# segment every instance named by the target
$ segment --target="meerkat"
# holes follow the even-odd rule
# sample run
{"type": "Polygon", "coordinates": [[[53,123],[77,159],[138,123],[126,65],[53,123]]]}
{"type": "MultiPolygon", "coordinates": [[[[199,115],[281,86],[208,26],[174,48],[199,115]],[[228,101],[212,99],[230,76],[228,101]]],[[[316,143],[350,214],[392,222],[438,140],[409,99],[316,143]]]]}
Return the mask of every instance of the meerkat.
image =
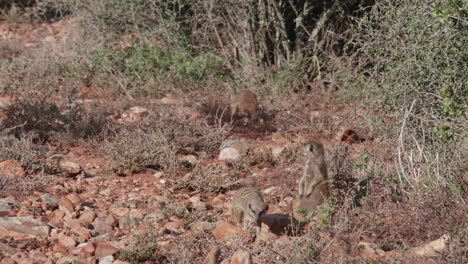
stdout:
{"type": "Polygon", "coordinates": [[[242,223],[244,229],[247,230],[250,223],[254,222],[256,226],[256,237],[258,237],[260,233],[261,229],[261,220],[269,208],[268,204],[264,201],[263,197],[260,192],[256,189],[252,187],[243,187],[237,191],[233,197],[232,208],[232,213],[238,225],[242,223]]]}
{"type": "Polygon", "coordinates": [[[249,90],[242,90],[237,94],[231,94],[230,101],[231,99],[231,113],[233,117],[236,114],[245,115],[252,119],[256,119],[258,114],[258,102],[256,94],[249,90]]]}
{"type": "Polygon", "coordinates": [[[328,197],[328,177],[323,145],[321,143],[314,141],[310,141],[303,145],[303,150],[307,158],[305,163],[303,175],[300,180],[299,187],[299,194],[300,198],[309,198],[313,192],[317,189],[322,197],[328,197]]]}

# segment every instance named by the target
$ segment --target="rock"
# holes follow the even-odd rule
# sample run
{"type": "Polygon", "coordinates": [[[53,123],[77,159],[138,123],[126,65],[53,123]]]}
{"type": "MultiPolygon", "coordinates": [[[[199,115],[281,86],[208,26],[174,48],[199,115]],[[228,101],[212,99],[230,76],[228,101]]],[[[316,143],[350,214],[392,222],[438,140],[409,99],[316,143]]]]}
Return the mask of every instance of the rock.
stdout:
{"type": "MultiPolygon", "coordinates": [[[[3,253],[10,255],[11,255],[16,252],[16,249],[12,247],[5,243],[1,242],[0,243],[0,252],[3,253]]],[[[0,257],[2,256],[0,253],[0,257]]]]}
{"type": "Polygon", "coordinates": [[[112,226],[102,220],[98,218],[90,225],[92,225],[94,230],[100,234],[104,234],[107,233],[112,232],[113,228],[112,226]]]}
{"type": "Polygon", "coordinates": [[[83,224],[87,225],[91,224],[96,217],[96,213],[94,211],[90,210],[84,212],[83,211],[79,217],[79,219],[83,224]]]}
{"type": "Polygon", "coordinates": [[[222,150],[221,151],[218,158],[220,160],[232,162],[240,160],[241,156],[240,152],[237,149],[233,148],[226,148],[222,150]]]}
{"type": "Polygon", "coordinates": [[[71,229],[72,232],[77,235],[84,240],[87,240],[91,238],[91,234],[90,230],[84,227],[80,226],[79,227],[75,227],[71,229]]]}
{"type": "Polygon", "coordinates": [[[179,109],[178,107],[176,114],[178,118],[185,120],[195,121],[196,120],[200,120],[202,117],[203,116],[201,112],[194,108],[190,107],[180,107],[179,109]]]}
{"type": "Polygon", "coordinates": [[[1,96],[0,99],[0,110],[7,110],[13,103],[13,101],[11,97],[5,96],[1,96]]]}
{"type": "Polygon", "coordinates": [[[142,120],[148,116],[149,114],[149,112],[147,108],[142,107],[138,106],[135,106],[128,109],[128,110],[123,113],[122,112],[121,118],[126,121],[126,120],[133,121],[137,121],[142,120]]]}
{"type": "Polygon", "coordinates": [[[261,192],[266,195],[270,195],[276,192],[281,191],[281,188],[277,186],[273,186],[271,187],[270,187],[266,189],[265,189],[261,192]]]}
{"type": "Polygon", "coordinates": [[[230,264],[253,264],[252,256],[251,255],[248,251],[241,249],[240,249],[236,251],[232,257],[231,260],[230,264]]]}
{"type": "Polygon", "coordinates": [[[63,212],[68,216],[71,216],[75,210],[73,203],[67,198],[66,197],[62,197],[59,203],[59,210],[63,212]]]}
{"type": "Polygon", "coordinates": [[[179,104],[183,104],[183,100],[174,96],[169,95],[161,99],[161,103],[164,104],[175,105],[179,104]]]}
{"type": "Polygon", "coordinates": [[[43,253],[37,252],[33,252],[35,253],[31,253],[29,257],[33,264],[41,264],[50,263],[50,258],[49,260],[48,256],[43,253]]]}
{"type": "Polygon", "coordinates": [[[430,242],[424,245],[412,248],[405,252],[405,255],[409,256],[428,257],[434,257],[439,256],[442,252],[446,251],[448,247],[448,243],[450,238],[449,235],[443,235],[443,236],[436,240],[430,242]]]}
{"type": "Polygon", "coordinates": [[[93,243],[89,242],[90,243],[84,243],[79,245],[77,249],[78,249],[78,251],[77,255],[82,258],[87,258],[93,256],[95,252],[95,247],[93,243]]]}
{"type": "Polygon", "coordinates": [[[56,210],[50,215],[49,216],[49,222],[50,220],[53,224],[57,224],[61,222],[65,215],[66,214],[62,211],[60,210],[56,210]]]}
{"type": "Polygon", "coordinates": [[[204,260],[203,263],[204,264],[217,264],[219,263],[219,259],[221,254],[221,250],[218,248],[213,248],[207,255],[204,260]]]}
{"type": "Polygon", "coordinates": [[[182,222],[180,221],[170,221],[172,222],[167,222],[163,227],[170,231],[175,233],[179,233],[182,227],[182,222]]]}
{"type": "Polygon", "coordinates": [[[197,163],[197,157],[194,155],[185,155],[177,159],[179,160],[179,161],[183,163],[185,162],[189,164],[193,165],[197,163]]]}
{"type": "Polygon", "coordinates": [[[147,206],[146,202],[142,200],[131,198],[133,199],[129,199],[127,202],[128,207],[131,208],[135,209],[138,208],[146,208],[147,206]]]}
{"type": "Polygon", "coordinates": [[[6,176],[20,177],[24,177],[25,176],[25,172],[22,166],[22,164],[16,161],[12,160],[8,160],[0,162],[0,174],[2,174],[6,176]]]}
{"type": "Polygon", "coordinates": [[[18,206],[18,202],[12,199],[4,198],[5,199],[0,199],[0,217],[3,216],[8,216],[12,213],[14,208],[18,206]]]}
{"type": "Polygon", "coordinates": [[[128,216],[126,216],[119,219],[119,228],[122,229],[130,228],[134,228],[138,227],[139,220],[135,218],[128,216]]]}
{"type": "Polygon", "coordinates": [[[218,222],[216,227],[212,232],[212,233],[216,239],[227,240],[234,237],[238,237],[241,236],[246,237],[248,236],[247,232],[242,229],[241,228],[226,222],[218,222]]]}
{"type": "Polygon", "coordinates": [[[119,260],[116,260],[112,263],[115,264],[129,264],[131,263],[119,260]]]}
{"type": "Polygon", "coordinates": [[[131,209],[127,208],[123,207],[125,208],[112,208],[111,207],[110,212],[113,214],[119,217],[125,216],[129,214],[130,210],[131,209]]]}
{"type": "Polygon", "coordinates": [[[107,215],[104,221],[106,223],[112,226],[113,227],[117,226],[118,225],[118,221],[117,220],[113,215],[109,214],[110,215],[107,215]]]}
{"type": "Polygon", "coordinates": [[[201,201],[201,199],[199,195],[196,195],[191,197],[187,200],[192,204],[192,207],[198,210],[201,210],[206,209],[206,205],[205,203],[201,201]]]}
{"type": "Polygon", "coordinates": [[[76,192],[69,193],[71,194],[66,195],[66,198],[70,200],[76,209],[74,210],[79,210],[81,208],[82,202],[81,198],[80,197],[76,192]]]}
{"type": "Polygon", "coordinates": [[[155,224],[160,223],[166,220],[168,218],[161,212],[154,212],[156,213],[151,213],[146,215],[144,219],[145,222],[151,224],[155,224]]]}
{"type": "Polygon", "coordinates": [[[283,147],[275,147],[271,148],[272,155],[273,157],[278,158],[283,152],[285,148],[283,147]]]}
{"type": "Polygon", "coordinates": [[[144,212],[146,212],[142,209],[131,209],[129,215],[131,218],[135,218],[141,220],[144,218],[144,212]]]}
{"type": "Polygon", "coordinates": [[[107,256],[99,260],[98,264],[112,264],[114,260],[114,257],[112,255],[108,255],[110,256],[107,256]]]}
{"type": "Polygon", "coordinates": [[[118,252],[118,249],[113,246],[107,242],[103,241],[97,241],[96,244],[95,256],[100,259],[107,256],[110,256],[118,252]]]}
{"type": "Polygon", "coordinates": [[[289,233],[294,226],[299,226],[289,215],[275,214],[265,215],[262,219],[262,225],[261,232],[258,239],[262,241],[271,241],[276,239],[281,235],[289,233]]]}
{"type": "Polygon", "coordinates": [[[219,206],[223,205],[226,199],[226,196],[222,194],[220,194],[216,196],[211,200],[211,205],[215,206],[219,206]]]}
{"type": "Polygon", "coordinates": [[[237,150],[241,155],[245,155],[248,152],[249,148],[249,144],[248,144],[246,139],[235,136],[233,136],[223,141],[220,146],[220,150],[222,150],[228,148],[233,148],[237,150]]]}
{"type": "Polygon", "coordinates": [[[68,249],[61,245],[62,244],[56,243],[55,243],[52,248],[52,251],[55,253],[68,254],[68,249]]]}
{"type": "Polygon", "coordinates": [[[27,253],[21,252],[18,252],[14,253],[11,257],[11,259],[17,262],[22,259],[24,259],[28,258],[26,254],[27,253]]]}
{"type": "Polygon", "coordinates": [[[163,176],[163,172],[157,172],[153,174],[154,177],[158,179],[162,178],[163,176]]]}
{"type": "Polygon", "coordinates": [[[197,233],[205,233],[210,232],[215,228],[214,224],[206,221],[196,221],[192,223],[190,227],[191,231],[197,233]]]}
{"type": "Polygon", "coordinates": [[[82,169],[80,165],[74,162],[67,160],[66,160],[64,156],[60,154],[56,154],[51,156],[46,160],[45,166],[48,171],[53,174],[59,174],[63,176],[70,177],[76,176],[77,175],[82,172],[82,169]]]}
{"type": "Polygon", "coordinates": [[[76,242],[72,237],[68,236],[63,233],[59,233],[58,236],[58,240],[59,244],[66,248],[70,248],[74,247],[77,243],[76,242]]]}
{"type": "Polygon", "coordinates": [[[31,216],[24,216],[22,217],[0,217],[0,238],[2,235],[7,236],[14,236],[17,234],[21,234],[35,237],[36,236],[45,237],[49,236],[50,227],[48,225],[37,219],[35,219],[31,216]]]}
{"type": "Polygon", "coordinates": [[[67,256],[59,259],[56,263],[57,264],[95,264],[83,259],[82,259],[78,257],[72,256],[67,256]]]}
{"type": "Polygon", "coordinates": [[[360,253],[361,257],[369,259],[370,261],[377,262],[381,259],[380,258],[385,256],[385,252],[381,249],[375,244],[367,242],[362,241],[358,243],[358,248],[360,249],[360,253]]]}
{"type": "Polygon", "coordinates": [[[0,260],[0,264],[16,264],[18,263],[14,260],[10,258],[4,258],[0,260]]]}
{"type": "Polygon", "coordinates": [[[45,208],[49,210],[54,210],[58,208],[59,201],[55,196],[48,194],[43,194],[40,196],[42,201],[45,205],[45,208]]]}
{"type": "Polygon", "coordinates": [[[272,141],[281,145],[283,145],[287,143],[288,143],[288,141],[281,133],[277,132],[276,132],[272,134],[272,141]]]}

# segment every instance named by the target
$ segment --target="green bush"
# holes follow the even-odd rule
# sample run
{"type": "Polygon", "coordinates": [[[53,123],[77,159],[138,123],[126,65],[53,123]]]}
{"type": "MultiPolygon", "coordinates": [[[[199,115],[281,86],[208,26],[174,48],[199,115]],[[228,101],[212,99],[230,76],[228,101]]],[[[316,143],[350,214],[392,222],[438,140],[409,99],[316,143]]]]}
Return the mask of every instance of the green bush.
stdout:
{"type": "Polygon", "coordinates": [[[105,86],[113,84],[112,80],[116,78],[121,80],[121,83],[125,83],[124,90],[132,96],[139,96],[152,95],[169,88],[193,89],[209,85],[217,81],[221,81],[227,75],[227,71],[223,65],[223,60],[219,57],[209,52],[196,54],[194,55],[184,49],[164,50],[154,45],[150,45],[145,43],[138,43],[125,50],[116,50],[105,48],[96,52],[91,59],[93,72],[96,71],[96,75],[95,80],[105,86]]]}
{"type": "Polygon", "coordinates": [[[460,140],[466,130],[465,122],[468,96],[467,82],[468,58],[466,51],[467,32],[466,21],[468,6],[467,2],[459,0],[441,1],[426,0],[428,1],[383,2],[379,3],[359,22],[354,39],[350,47],[360,46],[361,56],[369,59],[368,68],[361,69],[361,73],[369,76],[372,81],[365,84],[359,92],[371,93],[370,99],[392,110],[402,111],[406,109],[415,101],[410,123],[411,127],[419,130],[420,136],[424,131],[426,139],[435,143],[440,143],[452,140],[460,140]]]}

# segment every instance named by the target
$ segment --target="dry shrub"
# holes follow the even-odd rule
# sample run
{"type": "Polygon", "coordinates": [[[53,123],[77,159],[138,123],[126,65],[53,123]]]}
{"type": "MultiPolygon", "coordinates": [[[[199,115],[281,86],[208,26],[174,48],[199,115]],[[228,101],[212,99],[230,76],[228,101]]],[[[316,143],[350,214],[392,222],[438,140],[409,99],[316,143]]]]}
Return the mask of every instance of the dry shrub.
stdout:
{"type": "Polygon", "coordinates": [[[213,129],[206,124],[201,122],[192,122],[181,120],[176,120],[166,116],[162,117],[152,116],[143,121],[138,123],[134,123],[121,128],[119,132],[113,137],[105,141],[101,148],[102,152],[112,161],[114,170],[121,173],[129,171],[135,171],[147,167],[167,169],[173,168],[178,165],[177,154],[185,154],[210,153],[217,149],[227,132],[222,126],[217,129],[213,129]]]}
{"type": "Polygon", "coordinates": [[[33,131],[45,137],[39,139],[46,140],[50,132],[55,132],[68,135],[74,139],[89,139],[107,135],[109,124],[108,114],[103,110],[98,108],[88,109],[76,103],[68,103],[56,100],[47,95],[39,95],[35,93],[25,93],[20,96],[16,97],[15,101],[5,112],[6,117],[0,125],[0,128],[10,134],[14,134],[18,136],[33,131]]]}
{"type": "Polygon", "coordinates": [[[116,257],[119,260],[135,264],[148,262],[161,263],[168,263],[166,258],[158,247],[157,242],[161,240],[156,234],[150,233],[138,237],[137,243],[133,247],[121,250],[116,257]]]}
{"type": "Polygon", "coordinates": [[[14,175],[8,175],[0,171],[0,197],[12,196],[19,201],[29,196],[35,192],[44,192],[47,185],[55,182],[56,181],[53,176],[37,175],[26,175],[22,177],[18,177],[14,175]]]}
{"type": "Polygon", "coordinates": [[[17,138],[11,135],[0,135],[0,161],[7,160],[15,160],[19,162],[26,168],[32,168],[40,160],[35,150],[34,145],[30,136],[26,136],[19,138],[17,138]]]}
{"type": "Polygon", "coordinates": [[[244,246],[239,243],[234,243],[230,246],[226,246],[226,244],[219,241],[213,237],[211,233],[207,232],[194,235],[193,234],[181,236],[177,239],[176,251],[175,249],[176,254],[172,253],[168,253],[167,256],[171,263],[189,264],[194,263],[202,263],[207,254],[213,249],[218,248],[221,252],[219,260],[229,259],[239,247],[244,246]]]}
{"type": "Polygon", "coordinates": [[[186,190],[192,191],[211,192],[221,192],[223,193],[234,188],[238,185],[238,178],[235,173],[231,173],[224,171],[216,165],[212,165],[206,166],[196,165],[191,172],[182,177],[177,175],[171,174],[173,175],[170,179],[169,186],[170,186],[177,190],[181,189],[186,190]]]}
{"type": "Polygon", "coordinates": [[[14,58],[19,56],[22,52],[23,47],[22,46],[18,41],[10,41],[0,40],[0,63],[4,60],[10,60],[14,58]]]}

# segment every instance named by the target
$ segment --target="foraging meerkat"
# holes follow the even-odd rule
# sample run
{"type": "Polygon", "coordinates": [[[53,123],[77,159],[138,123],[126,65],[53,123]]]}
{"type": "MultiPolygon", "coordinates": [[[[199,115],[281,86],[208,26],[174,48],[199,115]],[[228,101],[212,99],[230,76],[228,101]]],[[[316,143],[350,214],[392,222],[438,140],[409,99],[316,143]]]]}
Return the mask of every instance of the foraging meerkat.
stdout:
{"type": "Polygon", "coordinates": [[[244,229],[247,230],[248,226],[251,222],[255,222],[256,228],[256,236],[258,237],[260,233],[261,229],[261,219],[268,209],[268,204],[264,200],[260,192],[256,189],[252,187],[243,187],[236,192],[233,197],[232,208],[232,213],[238,225],[242,223],[244,229]]]}
{"type": "Polygon", "coordinates": [[[300,180],[299,187],[299,194],[300,198],[309,198],[316,188],[319,192],[318,194],[326,198],[328,195],[328,177],[326,163],[325,164],[324,148],[322,144],[318,142],[314,141],[310,141],[303,145],[303,150],[306,155],[307,159],[305,163],[303,176],[300,180]]]}
{"type": "Polygon", "coordinates": [[[230,98],[231,102],[231,110],[232,116],[233,116],[238,113],[238,114],[245,115],[252,119],[256,119],[257,118],[258,110],[258,103],[256,94],[249,90],[242,90],[237,94],[231,94],[230,98]]]}

